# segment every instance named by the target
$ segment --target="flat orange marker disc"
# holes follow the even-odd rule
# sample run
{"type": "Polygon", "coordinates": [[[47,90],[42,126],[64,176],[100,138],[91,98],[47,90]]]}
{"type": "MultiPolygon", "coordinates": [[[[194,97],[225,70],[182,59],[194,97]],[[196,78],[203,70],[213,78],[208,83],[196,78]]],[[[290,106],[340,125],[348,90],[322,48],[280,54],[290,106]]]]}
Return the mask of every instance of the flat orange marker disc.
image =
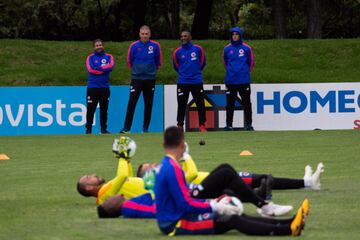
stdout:
{"type": "Polygon", "coordinates": [[[5,154],[0,154],[0,160],[10,160],[10,158],[5,154]]]}
{"type": "Polygon", "coordinates": [[[251,152],[247,150],[243,150],[240,154],[240,156],[251,156],[254,154],[252,153],[251,152]]]}

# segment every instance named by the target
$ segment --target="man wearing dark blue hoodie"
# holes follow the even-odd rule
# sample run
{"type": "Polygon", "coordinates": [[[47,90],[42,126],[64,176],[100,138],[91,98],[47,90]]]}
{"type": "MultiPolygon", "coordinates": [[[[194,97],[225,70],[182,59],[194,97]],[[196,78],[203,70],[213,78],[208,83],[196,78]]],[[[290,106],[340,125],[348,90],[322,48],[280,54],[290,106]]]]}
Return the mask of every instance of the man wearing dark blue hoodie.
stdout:
{"type": "Polygon", "coordinates": [[[223,53],[223,59],[226,70],[225,82],[226,88],[226,97],[227,101],[226,110],[226,126],[224,130],[233,130],[232,125],[236,98],[239,92],[244,108],[244,112],[245,118],[244,129],[248,131],[253,131],[254,129],[252,125],[252,108],[250,96],[251,92],[250,81],[250,74],[254,65],[254,56],[250,46],[243,42],[243,33],[239,26],[230,29],[231,35],[231,43],[225,46],[223,53]]]}
{"type": "Polygon", "coordinates": [[[188,101],[190,91],[197,106],[199,122],[199,132],[206,132],[205,124],[206,120],[206,115],[204,101],[204,95],[202,75],[202,71],[206,64],[206,60],[204,51],[202,47],[191,42],[191,35],[189,31],[183,31],[180,36],[181,46],[176,49],[173,54],[173,65],[178,74],[177,87],[177,100],[178,104],[177,117],[177,126],[183,129],[186,108],[188,101]]]}

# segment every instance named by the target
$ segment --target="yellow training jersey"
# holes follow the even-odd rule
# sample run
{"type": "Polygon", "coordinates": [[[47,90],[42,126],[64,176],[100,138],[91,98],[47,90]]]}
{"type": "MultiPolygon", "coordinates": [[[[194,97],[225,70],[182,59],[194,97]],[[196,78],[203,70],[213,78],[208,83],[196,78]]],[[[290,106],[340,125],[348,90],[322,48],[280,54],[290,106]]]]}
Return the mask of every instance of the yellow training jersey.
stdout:
{"type": "Polygon", "coordinates": [[[196,184],[200,184],[209,174],[209,172],[198,172],[197,177],[190,183],[196,184]]]}
{"type": "Polygon", "coordinates": [[[187,159],[183,162],[183,166],[182,166],[185,173],[186,182],[195,184],[199,184],[210,174],[207,172],[199,172],[196,165],[194,161],[191,157],[187,159]]]}
{"type": "Polygon", "coordinates": [[[115,178],[106,183],[100,188],[96,202],[99,206],[111,196],[119,195],[119,194],[123,195],[127,199],[132,198],[148,192],[144,187],[144,184],[142,178],[132,177],[133,173],[131,164],[126,160],[122,158],[119,158],[117,173],[115,178]]]}

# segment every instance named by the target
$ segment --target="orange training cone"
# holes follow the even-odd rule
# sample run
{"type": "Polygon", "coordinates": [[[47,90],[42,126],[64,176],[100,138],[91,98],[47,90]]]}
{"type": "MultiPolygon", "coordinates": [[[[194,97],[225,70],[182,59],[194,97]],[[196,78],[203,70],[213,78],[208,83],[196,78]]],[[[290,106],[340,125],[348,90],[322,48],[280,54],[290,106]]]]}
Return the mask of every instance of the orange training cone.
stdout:
{"type": "Polygon", "coordinates": [[[240,156],[251,156],[254,154],[252,153],[251,152],[247,150],[243,150],[240,154],[240,156]]]}
{"type": "Polygon", "coordinates": [[[0,160],[10,160],[10,158],[5,154],[0,154],[0,160]]]}

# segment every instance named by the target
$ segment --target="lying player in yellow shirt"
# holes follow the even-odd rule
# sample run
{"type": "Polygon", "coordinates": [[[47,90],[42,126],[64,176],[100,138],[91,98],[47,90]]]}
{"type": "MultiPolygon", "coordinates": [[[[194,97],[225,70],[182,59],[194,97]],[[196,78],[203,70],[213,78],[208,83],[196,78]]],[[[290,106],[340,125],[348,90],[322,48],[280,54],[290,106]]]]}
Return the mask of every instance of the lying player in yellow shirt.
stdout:
{"type": "MultiPolygon", "coordinates": [[[[115,178],[105,184],[105,180],[95,175],[88,175],[81,177],[78,183],[78,192],[84,196],[92,196],[97,197],[97,204],[100,205],[110,197],[117,195],[123,195],[125,199],[130,199],[145,193],[151,193],[151,197],[154,198],[152,191],[147,191],[153,189],[153,185],[155,181],[155,175],[153,170],[148,174],[142,178],[132,177],[132,168],[129,159],[134,153],[130,154],[131,147],[129,147],[129,142],[134,141],[127,137],[121,137],[118,146],[113,147],[113,151],[119,159],[117,174],[115,178]]],[[[211,197],[217,197],[223,194],[223,191],[227,190],[239,196],[243,202],[250,202],[259,208],[260,214],[270,216],[276,216],[285,214],[293,209],[291,206],[283,206],[271,203],[267,203],[264,199],[259,196],[239,178],[238,178],[235,170],[230,165],[222,164],[211,173],[217,172],[223,174],[222,180],[225,176],[223,175],[229,176],[229,171],[234,176],[230,179],[235,179],[236,184],[232,184],[232,180],[217,186],[216,181],[210,181],[210,177],[203,180],[210,183],[207,185],[214,187],[214,189],[223,189],[219,192],[216,192],[209,187],[210,191],[205,191],[198,185],[193,185],[193,189],[192,193],[196,198],[195,194],[197,191],[201,191],[200,195],[211,197]]],[[[191,169],[196,166],[188,153],[184,153],[185,157],[184,168],[191,169]]],[[[188,180],[191,176],[192,172],[188,170],[188,180]]],[[[116,145],[116,139],[113,144],[116,145]]]]}
{"type": "Polygon", "coordinates": [[[97,197],[96,202],[99,206],[102,203],[111,196],[118,195],[123,195],[127,199],[133,198],[148,192],[144,187],[144,182],[142,178],[137,177],[133,177],[133,171],[132,167],[130,163],[130,156],[129,154],[131,149],[128,149],[131,139],[127,137],[121,137],[118,143],[115,140],[114,144],[120,144],[117,146],[113,146],[113,148],[120,148],[121,150],[115,153],[118,160],[118,166],[116,176],[111,180],[107,182],[102,178],[94,174],[82,176],[79,180],[77,184],[77,189],[80,194],[86,197],[97,197]]]}
{"type": "MultiPolygon", "coordinates": [[[[96,204],[101,205],[109,196],[122,195],[127,199],[133,198],[147,192],[153,182],[146,184],[146,178],[144,186],[143,174],[139,177],[133,177],[133,169],[130,160],[130,156],[121,155],[122,153],[127,154],[130,149],[128,146],[133,140],[127,137],[121,137],[119,140],[115,139],[113,146],[113,151],[118,159],[118,166],[115,178],[107,182],[103,178],[98,176],[95,174],[85,175],[80,178],[77,184],[77,189],[80,194],[86,197],[97,197],[96,204]]],[[[198,184],[204,179],[206,178],[209,173],[205,172],[198,172],[195,163],[189,154],[185,153],[186,159],[183,164],[183,168],[186,175],[187,182],[198,184]]],[[[151,166],[156,164],[143,164],[145,170],[147,165],[151,166]]],[[[142,169],[140,165],[139,169],[142,169]]],[[[140,175],[139,171],[137,175],[140,175]]]]}
{"type": "MultiPolygon", "coordinates": [[[[291,189],[309,188],[315,190],[320,190],[321,185],[320,181],[320,177],[324,170],[324,165],[320,162],[317,167],[316,172],[315,170],[314,174],[312,169],[308,164],[305,168],[305,174],[302,179],[286,178],[273,177],[271,174],[260,174],[245,172],[238,172],[239,177],[249,186],[254,189],[258,189],[256,193],[267,200],[271,200],[271,195],[272,189],[280,190],[291,189]]],[[[183,169],[185,173],[186,181],[192,184],[201,184],[205,178],[209,175],[209,172],[198,171],[197,167],[194,161],[188,153],[188,148],[183,155],[183,169]]],[[[137,177],[144,177],[144,174],[158,165],[155,163],[145,163],[140,165],[137,171],[137,177]]]]}
{"type": "MultiPolygon", "coordinates": [[[[111,180],[107,182],[101,177],[97,176],[96,174],[86,175],[82,176],[79,180],[77,184],[77,189],[80,194],[86,197],[96,197],[96,204],[100,205],[107,199],[111,196],[120,195],[124,196],[125,199],[130,199],[149,192],[148,190],[149,188],[145,186],[143,178],[133,176],[133,169],[129,159],[134,155],[134,151],[131,155],[130,153],[131,147],[128,146],[132,143],[135,144],[133,140],[127,137],[121,137],[119,140],[117,139],[114,140],[113,151],[118,159],[118,166],[116,176],[111,180]]],[[[188,161],[189,164],[194,161],[188,161]]],[[[189,165],[187,168],[192,169],[189,165]]],[[[186,163],[184,166],[187,167],[186,163]]]]}

